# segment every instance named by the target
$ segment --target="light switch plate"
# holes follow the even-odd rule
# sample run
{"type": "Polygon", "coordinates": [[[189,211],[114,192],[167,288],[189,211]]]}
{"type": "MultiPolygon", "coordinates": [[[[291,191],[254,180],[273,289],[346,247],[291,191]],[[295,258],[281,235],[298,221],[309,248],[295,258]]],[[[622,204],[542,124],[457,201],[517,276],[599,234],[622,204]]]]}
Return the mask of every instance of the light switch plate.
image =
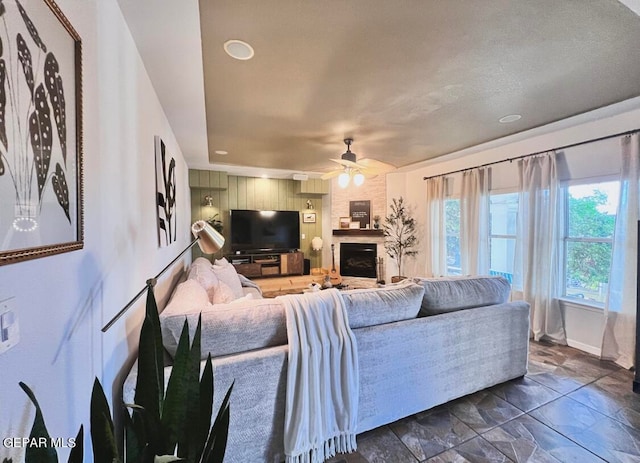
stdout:
{"type": "Polygon", "coordinates": [[[19,327],[17,315],[13,309],[13,305],[15,298],[11,297],[0,301],[0,355],[16,345],[19,341],[19,327]]]}

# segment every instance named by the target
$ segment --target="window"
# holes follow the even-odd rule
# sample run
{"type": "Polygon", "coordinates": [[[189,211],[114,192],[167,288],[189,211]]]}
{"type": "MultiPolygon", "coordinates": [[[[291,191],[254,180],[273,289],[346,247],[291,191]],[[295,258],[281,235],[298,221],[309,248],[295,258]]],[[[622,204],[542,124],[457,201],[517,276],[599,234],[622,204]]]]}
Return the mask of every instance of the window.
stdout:
{"type": "Polygon", "coordinates": [[[605,302],[611,264],[614,228],[619,192],[619,181],[574,185],[566,187],[566,212],[564,258],[564,296],[599,305],[605,302]]]}
{"type": "Polygon", "coordinates": [[[447,199],[445,202],[445,225],[446,233],[447,255],[447,275],[461,275],[460,240],[460,199],[447,199]]]}
{"type": "Polygon", "coordinates": [[[516,235],[518,204],[519,193],[509,193],[505,194],[500,194],[490,195],[490,274],[503,276],[511,283],[513,283],[514,263],[515,257],[516,235]]]}

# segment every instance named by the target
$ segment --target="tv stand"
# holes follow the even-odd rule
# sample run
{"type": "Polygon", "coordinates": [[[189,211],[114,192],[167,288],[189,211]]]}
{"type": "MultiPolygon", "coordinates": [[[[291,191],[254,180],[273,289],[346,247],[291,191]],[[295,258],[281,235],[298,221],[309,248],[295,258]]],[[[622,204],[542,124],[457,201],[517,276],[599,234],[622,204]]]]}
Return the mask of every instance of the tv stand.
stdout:
{"type": "Polygon", "coordinates": [[[248,278],[254,278],[293,275],[302,275],[304,268],[304,256],[303,252],[295,251],[286,253],[263,253],[231,254],[226,256],[227,260],[232,263],[238,273],[243,275],[248,278]]]}

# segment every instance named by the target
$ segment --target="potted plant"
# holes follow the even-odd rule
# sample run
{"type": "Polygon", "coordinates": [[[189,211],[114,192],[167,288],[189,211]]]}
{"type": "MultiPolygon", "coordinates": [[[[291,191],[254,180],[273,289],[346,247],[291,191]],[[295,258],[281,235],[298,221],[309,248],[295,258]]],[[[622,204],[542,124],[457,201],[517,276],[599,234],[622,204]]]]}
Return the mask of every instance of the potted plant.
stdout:
{"type": "MultiPolygon", "coordinates": [[[[138,371],[134,404],[122,404],[128,409],[124,413],[124,424],[126,459],[121,457],[117,447],[117,437],[110,408],[100,382],[95,379],[91,396],[90,411],[90,428],[94,463],[167,463],[181,461],[188,463],[222,463],[225,455],[230,419],[229,402],[233,384],[228,389],[213,421],[213,367],[210,353],[200,377],[201,347],[201,319],[199,318],[192,344],[190,341],[188,323],[185,319],[171,373],[166,388],[164,378],[164,349],[161,342],[161,330],[157,306],[152,285],[149,281],[147,289],[146,315],[141,329],[139,346],[138,371]]],[[[42,411],[33,391],[25,383],[19,382],[20,386],[35,406],[35,416],[28,442],[38,442],[38,446],[27,446],[23,463],[58,463],[58,456],[53,441],[71,448],[67,463],[82,463],[84,429],[81,425],[76,437],[64,440],[51,438],[45,424],[42,411]]],[[[4,458],[1,463],[13,463],[12,458],[4,458]]]]}
{"type": "Polygon", "coordinates": [[[223,233],[223,224],[218,213],[217,213],[210,218],[206,220],[207,223],[212,226],[215,230],[221,234],[223,233]]]}
{"type": "Polygon", "coordinates": [[[396,260],[398,269],[398,276],[392,276],[392,282],[400,281],[406,278],[402,272],[403,257],[415,256],[418,252],[415,248],[418,244],[416,225],[415,219],[410,217],[410,213],[401,196],[399,199],[393,198],[390,208],[391,213],[385,217],[385,221],[383,227],[383,231],[385,238],[384,246],[386,251],[390,258],[396,260]]]}
{"type": "Polygon", "coordinates": [[[373,224],[373,228],[375,229],[379,229],[380,227],[380,223],[381,217],[378,215],[374,215],[373,218],[374,223],[373,224]]]}

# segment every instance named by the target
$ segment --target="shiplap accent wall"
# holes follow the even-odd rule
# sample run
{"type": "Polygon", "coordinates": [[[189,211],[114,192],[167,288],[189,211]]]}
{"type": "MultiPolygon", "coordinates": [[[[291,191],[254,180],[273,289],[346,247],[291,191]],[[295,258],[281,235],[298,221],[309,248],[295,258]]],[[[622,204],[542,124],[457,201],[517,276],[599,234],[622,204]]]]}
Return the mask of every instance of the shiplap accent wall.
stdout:
{"type": "MultiPolygon", "coordinates": [[[[305,259],[310,259],[312,268],[322,266],[321,252],[311,251],[311,240],[316,236],[322,236],[322,194],[328,193],[328,182],[311,179],[305,182],[288,179],[268,179],[228,175],[224,172],[196,170],[189,170],[189,176],[191,191],[191,221],[209,219],[217,213],[222,221],[224,228],[223,234],[227,242],[230,243],[229,227],[229,211],[233,209],[266,210],[292,210],[300,212],[301,234],[305,236],[301,241],[301,250],[304,254],[305,259]],[[302,223],[302,214],[306,212],[314,212],[316,216],[316,223],[302,223]],[[213,198],[213,207],[204,206],[207,194],[213,198]],[[314,210],[307,210],[307,200],[311,200],[314,210]]],[[[219,258],[224,254],[230,253],[230,246],[225,243],[225,248],[214,257],[219,258]]],[[[193,252],[194,259],[202,255],[196,245],[193,252]]]]}

